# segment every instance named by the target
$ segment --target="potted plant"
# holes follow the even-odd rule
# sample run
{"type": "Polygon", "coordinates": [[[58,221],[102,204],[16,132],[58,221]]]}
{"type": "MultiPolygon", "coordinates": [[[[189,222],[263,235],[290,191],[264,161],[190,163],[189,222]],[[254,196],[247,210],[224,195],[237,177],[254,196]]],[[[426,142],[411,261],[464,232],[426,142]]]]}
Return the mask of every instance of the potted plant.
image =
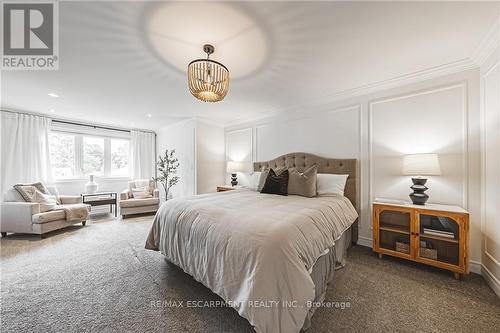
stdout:
{"type": "Polygon", "coordinates": [[[161,183],[164,189],[165,193],[165,200],[168,200],[168,196],[170,188],[177,184],[180,179],[177,175],[176,176],[179,166],[178,158],[175,155],[175,149],[169,150],[167,149],[162,157],[161,154],[158,158],[157,164],[158,176],[153,178],[154,181],[161,183]]]}

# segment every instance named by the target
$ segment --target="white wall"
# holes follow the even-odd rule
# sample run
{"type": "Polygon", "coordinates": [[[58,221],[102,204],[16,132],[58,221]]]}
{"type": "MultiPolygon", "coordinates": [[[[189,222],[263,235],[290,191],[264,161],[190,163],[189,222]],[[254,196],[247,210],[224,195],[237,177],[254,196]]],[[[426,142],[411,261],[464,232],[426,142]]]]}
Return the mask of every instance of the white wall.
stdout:
{"type": "MultiPolygon", "coordinates": [[[[226,161],[234,161],[251,163],[254,159],[253,150],[253,128],[244,128],[226,132],[225,139],[225,143],[226,161]]],[[[249,185],[249,173],[237,173],[238,185],[249,185]]],[[[226,172],[224,178],[224,184],[230,184],[231,180],[231,175],[226,172]]]]}
{"type": "MultiPolygon", "coordinates": [[[[190,119],[161,128],[157,132],[157,155],[164,154],[166,149],[175,149],[180,163],[178,174],[180,180],[178,184],[171,188],[172,197],[176,197],[192,195],[196,193],[196,143],[196,120],[190,119]]],[[[160,196],[164,199],[164,191],[160,184],[160,196]]]]}
{"type": "Polygon", "coordinates": [[[380,197],[407,198],[412,191],[409,187],[412,183],[407,176],[401,176],[402,164],[402,155],[417,153],[438,153],[442,172],[441,176],[429,177],[426,185],[430,188],[427,193],[432,201],[447,204],[467,205],[467,184],[465,180],[467,176],[467,145],[465,132],[466,128],[467,107],[464,102],[466,95],[465,81],[455,85],[379,100],[370,104],[371,130],[371,163],[372,181],[371,200],[380,197]]]}
{"type": "Polygon", "coordinates": [[[179,197],[212,192],[216,192],[216,186],[224,183],[224,128],[218,125],[195,119],[190,119],[164,127],[157,131],[157,154],[162,154],[167,149],[176,149],[176,154],[180,162],[179,173],[180,181],[176,186],[171,189],[172,197],[179,197]]]}
{"type": "Polygon", "coordinates": [[[441,158],[443,175],[429,180],[430,202],[452,204],[464,207],[471,212],[471,269],[478,272],[480,268],[481,252],[480,205],[479,110],[479,70],[471,70],[437,78],[339,101],[335,100],[288,111],[273,117],[228,127],[226,131],[227,154],[246,154],[249,150],[253,161],[265,161],[289,152],[301,151],[332,158],[356,158],[360,160],[359,204],[361,209],[359,243],[371,247],[372,236],[371,221],[371,203],[373,198],[380,196],[409,200],[411,179],[400,175],[401,155],[416,152],[437,152],[441,158]]]}
{"type": "Polygon", "coordinates": [[[225,160],[224,147],[224,128],[219,125],[213,124],[198,120],[196,128],[197,174],[197,194],[215,192],[218,185],[224,184],[224,164],[225,160]]]}
{"type": "Polygon", "coordinates": [[[481,148],[482,154],[482,225],[483,237],[482,252],[483,274],[496,293],[500,296],[500,45],[481,67],[481,89],[482,105],[481,112],[482,120],[481,124],[482,144],[481,148]]]}

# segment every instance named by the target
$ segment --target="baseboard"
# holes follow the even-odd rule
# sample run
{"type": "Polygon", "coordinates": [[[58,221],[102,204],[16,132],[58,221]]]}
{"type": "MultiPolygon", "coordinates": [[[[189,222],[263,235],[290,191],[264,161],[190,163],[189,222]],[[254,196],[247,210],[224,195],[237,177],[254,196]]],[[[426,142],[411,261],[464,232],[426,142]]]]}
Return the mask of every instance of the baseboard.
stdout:
{"type": "Polygon", "coordinates": [[[372,248],[372,239],[370,238],[365,237],[361,236],[358,236],[357,244],[363,246],[367,247],[372,248]]]}
{"type": "Polygon", "coordinates": [[[482,272],[482,265],[481,263],[476,261],[470,260],[469,263],[469,271],[473,273],[480,274],[481,276],[482,272]]]}
{"type": "Polygon", "coordinates": [[[481,265],[482,271],[481,273],[483,277],[487,283],[492,289],[499,298],[500,296],[500,281],[483,265],[481,265]]]}

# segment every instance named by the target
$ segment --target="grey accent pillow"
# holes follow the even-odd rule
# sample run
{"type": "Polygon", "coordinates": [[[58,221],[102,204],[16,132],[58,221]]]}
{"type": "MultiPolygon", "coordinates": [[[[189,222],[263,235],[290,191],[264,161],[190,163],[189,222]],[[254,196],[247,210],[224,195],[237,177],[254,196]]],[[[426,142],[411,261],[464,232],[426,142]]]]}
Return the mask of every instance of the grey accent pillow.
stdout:
{"type": "Polygon", "coordinates": [[[289,173],[288,194],[297,195],[307,197],[314,197],[318,194],[316,193],[317,173],[317,166],[313,165],[302,173],[295,168],[289,169],[289,173]]]}
{"type": "Polygon", "coordinates": [[[23,197],[24,201],[28,202],[32,202],[34,198],[37,189],[34,185],[30,185],[16,184],[18,185],[14,185],[14,189],[23,197]]]}
{"type": "Polygon", "coordinates": [[[40,204],[40,212],[46,212],[52,210],[56,207],[57,203],[56,197],[53,195],[43,193],[39,191],[37,187],[30,185],[15,185],[16,190],[22,195],[26,202],[32,202],[40,204]]]}
{"type": "Polygon", "coordinates": [[[30,189],[31,186],[35,187],[37,190],[44,194],[51,195],[51,194],[44,184],[40,182],[35,182],[37,183],[17,184],[13,186],[15,190],[19,192],[19,194],[23,197],[25,201],[30,202],[31,197],[33,196],[33,192],[30,189]]]}
{"type": "MultiPolygon", "coordinates": [[[[266,168],[261,171],[258,185],[257,190],[259,192],[261,192],[263,188],[269,173],[270,169],[271,168],[266,168]]],[[[273,169],[276,175],[278,176],[284,171],[288,169],[285,167],[281,167],[273,169]]]]}

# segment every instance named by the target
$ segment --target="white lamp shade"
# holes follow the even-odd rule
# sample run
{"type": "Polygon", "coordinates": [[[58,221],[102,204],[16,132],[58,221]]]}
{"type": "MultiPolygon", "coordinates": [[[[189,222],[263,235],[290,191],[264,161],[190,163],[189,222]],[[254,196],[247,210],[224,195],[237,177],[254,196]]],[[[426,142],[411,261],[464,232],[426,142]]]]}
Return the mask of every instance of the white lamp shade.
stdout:
{"type": "Polygon", "coordinates": [[[436,154],[411,154],[403,156],[403,174],[406,175],[416,176],[425,175],[440,175],[441,172],[438,155],[436,154]]]}
{"type": "Polygon", "coordinates": [[[229,173],[246,172],[247,172],[247,168],[246,165],[248,163],[243,162],[233,161],[228,161],[227,163],[227,167],[226,171],[229,173]]]}

